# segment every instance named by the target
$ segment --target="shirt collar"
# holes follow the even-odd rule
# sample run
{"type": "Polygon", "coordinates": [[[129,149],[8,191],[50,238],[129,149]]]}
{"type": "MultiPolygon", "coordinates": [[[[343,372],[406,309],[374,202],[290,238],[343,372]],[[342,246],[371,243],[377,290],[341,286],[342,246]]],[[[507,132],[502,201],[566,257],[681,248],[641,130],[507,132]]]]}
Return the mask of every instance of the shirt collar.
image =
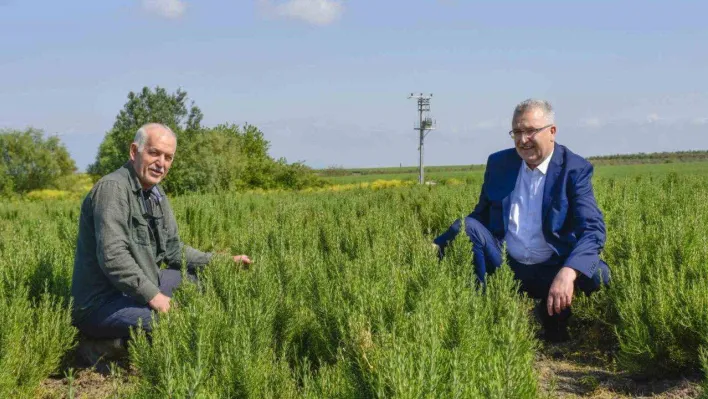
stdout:
{"type": "MultiPolygon", "coordinates": [[[[536,167],[536,169],[544,175],[546,175],[548,168],[554,152],[554,149],[544,160],[541,164],[536,167]]],[[[532,171],[525,162],[523,162],[523,166],[526,171],[530,172],[532,171]]]]}
{"type": "Polygon", "coordinates": [[[151,188],[147,190],[143,190],[144,193],[148,196],[152,198],[157,202],[161,202],[162,197],[157,187],[157,185],[151,187],[151,188]]]}

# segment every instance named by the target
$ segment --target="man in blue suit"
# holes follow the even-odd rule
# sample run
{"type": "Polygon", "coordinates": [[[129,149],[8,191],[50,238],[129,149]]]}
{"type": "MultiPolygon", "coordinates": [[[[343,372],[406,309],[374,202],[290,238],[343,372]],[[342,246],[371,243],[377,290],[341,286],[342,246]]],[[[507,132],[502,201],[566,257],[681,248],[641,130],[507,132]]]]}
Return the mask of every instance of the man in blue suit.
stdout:
{"type": "MultiPolygon", "coordinates": [[[[567,322],[575,288],[589,294],[609,282],[609,267],[599,257],[605,241],[605,225],[594,196],[591,181],[593,167],[588,161],[555,142],[556,128],[553,109],[547,101],[530,99],[518,104],[513,114],[512,129],[509,133],[516,146],[489,156],[479,201],[472,212],[464,220],[464,229],[473,245],[473,261],[477,278],[484,284],[486,274],[492,274],[502,263],[502,243],[506,241],[507,262],[520,282],[521,290],[540,301],[537,313],[544,327],[544,338],[550,342],[568,341],[567,322]]],[[[462,222],[458,218],[447,231],[434,240],[442,256],[447,245],[462,230],[462,222]]]]}

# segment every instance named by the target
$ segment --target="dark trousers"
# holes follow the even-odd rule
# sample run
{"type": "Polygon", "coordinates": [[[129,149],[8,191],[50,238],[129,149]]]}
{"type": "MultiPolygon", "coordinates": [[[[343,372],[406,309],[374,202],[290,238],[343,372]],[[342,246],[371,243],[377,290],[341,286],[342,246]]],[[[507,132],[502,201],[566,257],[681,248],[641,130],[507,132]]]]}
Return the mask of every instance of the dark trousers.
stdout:
{"type": "MultiPolygon", "coordinates": [[[[94,311],[82,322],[77,327],[80,332],[91,338],[129,338],[130,328],[139,326],[148,333],[152,331],[151,321],[158,316],[148,305],[143,305],[126,295],[117,295],[114,299],[110,300],[94,311]]],[[[182,276],[180,270],[165,269],[160,271],[159,280],[159,289],[162,294],[172,297],[174,291],[182,281],[182,276]]],[[[189,275],[190,279],[197,277],[189,275]]]]}
{"type": "MultiPolygon", "coordinates": [[[[520,284],[520,290],[527,293],[530,297],[541,300],[539,307],[539,317],[545,322],[550,318],[546,311],[546,301],[552,282],[559,271],[564,265],[565,260],[554,254],[548,261],[540,264],[527,265],[519,263],[510,256],[507,256],[507,262],[520,284]]],[[[493,274],[495,270],[501,266],[503,258],[502,253],[502,243],[494,237],[487,228],[475,219],[468,217],[465,220],[465,231],[473,245],[473,257],[474,271],[479,281],[484,283],[486,274],[493,274]]],[[[575,282],[576,288],[588,295],[597,290],[603,285],[609,284],[610,278],[610,272],[607,264],[601,260],[595,273],[591,278],[579,273],[575,282]]],[[[447,244],[459,233],[461,221],[457,220],[445,233],[435,239],[435,243],[441,247],[441,256],[447,244]]],[[[567,320],[570,315],[570,308],[552,317],[557,321],[561,322],[567,320]]]]}

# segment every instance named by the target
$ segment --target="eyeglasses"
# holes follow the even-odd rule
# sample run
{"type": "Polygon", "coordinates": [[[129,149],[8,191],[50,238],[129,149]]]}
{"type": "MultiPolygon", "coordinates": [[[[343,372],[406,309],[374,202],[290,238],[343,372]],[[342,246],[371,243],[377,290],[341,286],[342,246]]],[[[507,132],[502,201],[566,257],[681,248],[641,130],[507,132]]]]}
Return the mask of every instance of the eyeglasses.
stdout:
{"type": "Polygon", "coordinates": [[[510,137],[515,140],[519,139],[525,136],[529,139],[533,139],[534,136],[542,131],[547,128],[553,126],[553,124],[549,124],[543,127],[535,129],[523,130],[513,130],[509,131],[510,137]]]}

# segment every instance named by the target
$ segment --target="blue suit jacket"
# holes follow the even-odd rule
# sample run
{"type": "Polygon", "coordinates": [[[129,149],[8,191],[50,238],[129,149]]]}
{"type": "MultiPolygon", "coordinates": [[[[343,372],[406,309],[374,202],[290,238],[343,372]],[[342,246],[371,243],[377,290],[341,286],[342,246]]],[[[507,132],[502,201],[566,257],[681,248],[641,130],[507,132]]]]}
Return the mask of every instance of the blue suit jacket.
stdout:
{"type": "MultiPolygon", "coordinates": [[[[602,214],[597,205],[591,183],[593,167],[588,161],[572,152],[565,147],[556,143],[546,176],[542,205],[543,233],[548,244],[563,261],[563,265],[571,267],[589,277],[593,276],[600,262],[599,255],[605,243],[605,226],[602,214]]],[[[514,191],[522,160],[514,147],[491,155],[488,159],[482,188],[479,200],[473,212],[468,216],[477,220],[482,224],[499,240],[503,240],[507,231],[511,204],[511,195],[514,191]]],[[[446,243],[458,233],[460,223],[455,223],[457,227],[453,227],[437,239],[436,244],[446,243]]]]}

